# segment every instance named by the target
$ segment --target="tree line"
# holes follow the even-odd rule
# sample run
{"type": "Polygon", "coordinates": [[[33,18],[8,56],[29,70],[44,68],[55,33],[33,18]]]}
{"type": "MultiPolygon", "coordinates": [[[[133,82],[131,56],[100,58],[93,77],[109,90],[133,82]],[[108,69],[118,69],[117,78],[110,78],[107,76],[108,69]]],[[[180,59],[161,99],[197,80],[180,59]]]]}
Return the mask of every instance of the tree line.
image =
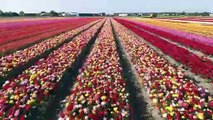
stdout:
{"type": "Polygon", "coordinates": [[[11,17],[26,16],[61,16],[62,13],[59,13],[52,10],[49,12],[41,11],[43,12],[37,13],[26,13],[23,11],[18,12],[20,13],[14,12],[10,12],[12,11],[6,12],[2,12],[4,11],[0,10],[0,16],[5,17],[11,17]]]}

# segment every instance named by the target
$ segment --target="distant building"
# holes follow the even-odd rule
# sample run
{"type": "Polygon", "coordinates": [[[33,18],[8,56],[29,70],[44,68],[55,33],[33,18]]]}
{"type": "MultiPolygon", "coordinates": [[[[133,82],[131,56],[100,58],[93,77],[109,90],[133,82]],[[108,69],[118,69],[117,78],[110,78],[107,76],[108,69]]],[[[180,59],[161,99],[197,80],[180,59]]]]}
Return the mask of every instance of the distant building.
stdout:
{"type": "Polygon", "coordinates": [[[65,17],[74,16],[78,16],[80,15],[76,12],[63,12],[62,11],[61,16],[65,17]]]}
{"type": "Polygon", "coordinates": [[[123,17],[125,16],[128,16],[128,14],[122,13],[117,15],[123,17]]]}
{"type": "Polygon", "coordinates": [[[209,16],[213,17],[213,13],[210,13],[209,16]]]}
{"type": "Polygon", "coordinates": [[[114,13],[114,16],[118,16],[122,17],[129,16],[142,16],[142,13],[114,13]]]}
{"type": "Polygon", "coordinates": [[[43,16],[49,16],[49,13],[45,12],[42,12],[38,15],[43,16]]]}

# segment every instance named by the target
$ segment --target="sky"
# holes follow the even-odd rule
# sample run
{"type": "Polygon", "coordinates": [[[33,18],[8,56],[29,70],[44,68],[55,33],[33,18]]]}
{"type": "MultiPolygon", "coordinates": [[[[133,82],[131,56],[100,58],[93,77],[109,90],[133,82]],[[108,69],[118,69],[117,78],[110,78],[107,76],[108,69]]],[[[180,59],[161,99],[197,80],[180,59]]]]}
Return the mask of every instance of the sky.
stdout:
{"type": "Polygon", "coordinates": [[[21,11],[28,12],[37,12],[54,10],[58,12],[104,12],[108,13],[123,12],[183,12],[181,11],[190,12],[202,12],[206,11],[209,12],[213,12],[213,0],[0,0],[0,10],[7,11],[13,11],[17,12],[21,11]]]}

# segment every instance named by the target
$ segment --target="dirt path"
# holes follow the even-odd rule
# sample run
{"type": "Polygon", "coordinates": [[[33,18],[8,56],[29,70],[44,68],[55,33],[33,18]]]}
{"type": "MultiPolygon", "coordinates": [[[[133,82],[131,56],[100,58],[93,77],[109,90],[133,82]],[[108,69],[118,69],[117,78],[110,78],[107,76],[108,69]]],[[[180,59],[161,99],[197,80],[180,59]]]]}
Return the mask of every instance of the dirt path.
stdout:
{"type": "Polygon", "coordinates": [[[137,74],[135,69],[130,61],[130,58],[125,50],[121,41],[114,30],[114,27],[113,30],[115,36],[117,47],[117,49],[119,53],[120,60],[124,73],[124,77],[127,81],[126,80],[127,85],[127,89],[130,94],[130,99],[132,102],[132,106],[134,110],[134,112],[138,112],[137,113],[133,113],[140,117],[133,118],[136,120],[164,120],[159,113],[159,111],[154,108],[151,100],[149,99],[147,91],[142,85],[141,81],[137,74]]]}

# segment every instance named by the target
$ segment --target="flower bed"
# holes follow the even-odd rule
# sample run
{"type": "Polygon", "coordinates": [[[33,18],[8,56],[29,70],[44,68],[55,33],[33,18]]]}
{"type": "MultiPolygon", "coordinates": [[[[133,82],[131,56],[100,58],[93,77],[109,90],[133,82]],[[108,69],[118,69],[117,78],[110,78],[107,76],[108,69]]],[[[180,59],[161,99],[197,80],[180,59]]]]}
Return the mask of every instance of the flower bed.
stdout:
{"type": "Polygon", "coordinates": [[[0,52],[4,52],[8,50],[14,50],[18,48],[27,44],[35,42],[61,33],[75,28],[83,25],[90,22],[97,20],[99,18],[92,18],[94,19],[87,18],[84,18],[80,19],[66,20],[50,23],[47,22],[47,25],[41,24],[37,24],[39,25],[34,27],[28,26],[21,29],[23,30],[16,31],[10,30],[12,31],[7,30],[8,32],[0,36],[3,38],[0,38],[1,39],[0,52]],[[40,27],[44,29],[45,30],[41,30],[40,27]],[[46,28],[43,28],[43,26],[46,26],[46,28]]]}
{"type": "Polygon", "coordinates": [[[65,107],[63,111],[59,115],[59,120],[63,120],[68,119],[72,120],[77,119],[82,119],[89,120],[87,119],[99,120],[112,119],[119,120],[123,120],[130,119],[130,105],[128,99],[128,94],[125,89],[125,83],[122,79],[121,73],[122,69],[119,63],[119,59],[118,55],[116,51],[116,46],[114,40],[110,23],[110,20],[108,19],[103,27],[103,28],[98,36],[97,40],[92,51],[86,60],[86,61],[80,71],[80,73],[76,79],[76,82],[69,95],[65,100],[65,107]]]}
{"type": "Polygon", "coordinates": [[[49,97],[52,91],[56,89],[59,82],[62,76],[64,71],[73,63],[82,50],[87,44],[92,37],[102,25],[104,21],[97,24],[89,29],[85,31],[76,37],[70,42],[65,44],[57,50],[53,51],[47,58],[41,59],[32,66],[17,77],[5,82],[0,92],[0,119],[19,119],[23,120],[27,118],[27,115],[32,108],[36,108],[38,105],[42,104],[44,99],[49,97]]]}
{"type": "Polygon", "coordinates": [[[213,55],[213,39],[200,38],[191,34],[183,33],[182,31],[182,33],[178,31],[168,29],[161,27],[161,28],[156,26],[152,26],[147,24],[138,23],[130,21],[127,21],[145,30],[155,34],[163,37],[175,42],[180,43],[185,46],[188,47],[195,48],[193,49],[199,50],[204,53],[206,54],[213,55]]]}
{"type": "Polygon", "coordinates": [[[148,90],[149,97],[152,101],[156,109],[159,109],[163,117],[169,120],[181,120],[185,119],[196,120],[205,120],[213,118],[213,99],[208,90],[196,85],[191,79],[185,77],[184,73],[180,70],[174,67],[166,61],[163,57],[159,56],[156,52],[146,45],[124,27],[115,21],[113,21],[113,25],[118,36],[121,42],[130,58],[131,62],[132,63],[144,86],[148,90]]]}
{"type": "Polygon", "coordinates": [[[195,38],[195,40],[199,38],[203,38],[202,37],[205,39],[208,39],[208,37],[211,41],[213,37],[213,33],[211,32],[213,29],[213,27],[211,25],[205,24],[194,23],[177,21],[160,20],[153,19],[152,19],[132,18],[138,21],[142,22],[146,24],[153,25],[157,27],[157,26],[161,28],[173,30],[175,30],[179,32],[185,33],[189,33],[190,37],[193,36],[193,38],[195,38]],[[198,38],[196,38],[197,35],[198,38]],[[191,35],[192,34],[194,35],[191,35]]]}
{"type": "Polygon", "coordinates": [[[207,59],[203,59],[183,48],[182,48],[170,43],[171,42],[166,41],[159,37],[155,36],[138,28],[133,26],[128,23],[123,21],[124,20],[116,19],[118,21],[131,30],[143,38],[148,41],[152,44],[157,47],[166,54],[170,55],[172,58],[181,63],[190,67],[191,71],[197,74],[201,74],[204,77],[209,79],[213,79],[213,64],[211,60],[207,59]]]}
{"type": "Polygon", "coordinates": [[[177,20],[190,21],[204,22],[213,22],[213,18],[209,17],[186,17],[182,18],[167,18],[165,19],[172,20],[177,20]]]}
{"type": "Polygon", "coordinates": [[[15,68],[19,66],[23,65],[29,61],[30,59],[34,58],[39,55],[40,55],[46,51],[54,47],[55,47],[61,43],[62,43],[67,39],[72,37],[76,35],[80,32],[88,28],[96,22],[98,21],[96,21],[91,23],[75,29],[57,36],[54,37],[41,42],[23,50],[16,51],[16,52],[7,56],[0,58],[0,76],[6,76],[8,72],[9,72],[15,68]]]}
{"type": "MultiPolygon", "coordinates": [[[[64,30],[68,28],[69,27],[73,28],[72,27],[77,25],[79,25],[75,23],[78,22],[80,18],[73,18],[75,19],[70,19],[52,20],[45,20],[41,22],[37,21],[32,21],[31,20],[30,25],[28,21],[27,23],[28,25],[21,25],[24,24],[26,23],[21,23],[18,25],[16,25],[10,27],[8,26],[0,27],[1,32],[0,33],[0,40],[1,38],[0,44],[6,43],[10,41],[14,41],[15,40],[24,38],[39,34],[40,34],[51,31],[56,31],[59,29],[64,29],[64,30]],[[12,27],[12,29],[10,28],[12,27]],[[21,30],[20,28],[21,26],[21,30]]],[[[84,18],[80,20],[82,23],[84,22],[96,20],[94,19],[84,18]]]]}

